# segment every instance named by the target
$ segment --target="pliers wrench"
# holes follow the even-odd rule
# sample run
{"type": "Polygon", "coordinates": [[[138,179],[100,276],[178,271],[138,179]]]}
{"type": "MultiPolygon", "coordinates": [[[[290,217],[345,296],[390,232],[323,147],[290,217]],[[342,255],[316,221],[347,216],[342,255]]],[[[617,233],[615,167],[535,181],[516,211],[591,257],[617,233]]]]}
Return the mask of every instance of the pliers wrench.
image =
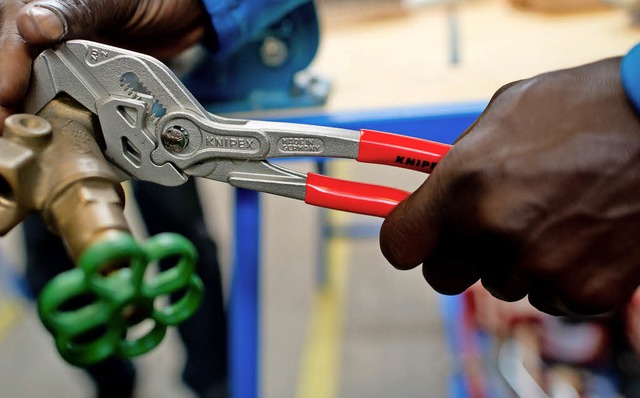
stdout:
{"type": "Polygon", "coordinates": [[[64,93],[95,114],[99,121],[105,156],[126,179],[144,180],[168,186],[181,185],[191,176],[221,181],[237,187],[303,200],[309,204],[357,213],[385,217],[395,205],[408,196],[407,192],[392,188],[341,180],[313,173],[300,173],[269,162],[269,158],[313,157],[351,158],[361,162],[382,164],[417,170],[430,173],[449,149],[449,145],[408,137],[368,130],[357,131],[337,128],[267,121],[230,119],[211,114],[199,103],[172,72],[161,62],[149,56],[102,44],[81,40],[73,40],[44,51],[35,59],[31,84],[25,103],[25,112],[35,114],[54,98],[64,93]]]}

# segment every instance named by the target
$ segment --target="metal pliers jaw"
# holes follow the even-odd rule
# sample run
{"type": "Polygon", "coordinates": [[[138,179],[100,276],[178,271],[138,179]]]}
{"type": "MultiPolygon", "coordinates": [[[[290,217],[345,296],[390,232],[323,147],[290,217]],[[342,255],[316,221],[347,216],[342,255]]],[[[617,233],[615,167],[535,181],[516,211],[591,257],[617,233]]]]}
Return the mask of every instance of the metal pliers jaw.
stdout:
{"type": "Polygon", "coordinates": [[[158,119],[168,112],[207,113],[180,83],[165,77],[172,74],[168,68],[151,57],[92,42],[79,40],[62,43],[55,48],[46,50],[34,60],[31,84],[24,103],[26,113],[36,114],[50,101],[62,93],[66,93],[99,118],[103,133],[106,157],[118,168],[130,177],[157,182],[166,185],[180,185],[188,178],[171,164],[158,165],[151,161],[151,152],[158,146],[155,134],[158,119]]]}
{"type": "Polygon", "coordinates": [[[341,181],[318,175],[300,173],[269,163],[268,158],[305,157],[351,158],[362,162],[377,163],[430,172],[449,149],[448,145],[407,137],[365,130],[359,131],[308,125],[261,121],[229,119],[210,114],[204,109],[170,70],[158,60],[145,55],[89,41],[74,40],[45,51],[35,60],[32,82],[25,105],[28,112],[36,113],[47,103],[61,93],[66,93],[96,115],[99,120],[107,159],[122,172],[123,177],[149,181],[170,186],[183,184],[190,175],[229,183],[234,186],[303,200],[311,204],[383,217],[409,193],[391,188],[341,181]]]}

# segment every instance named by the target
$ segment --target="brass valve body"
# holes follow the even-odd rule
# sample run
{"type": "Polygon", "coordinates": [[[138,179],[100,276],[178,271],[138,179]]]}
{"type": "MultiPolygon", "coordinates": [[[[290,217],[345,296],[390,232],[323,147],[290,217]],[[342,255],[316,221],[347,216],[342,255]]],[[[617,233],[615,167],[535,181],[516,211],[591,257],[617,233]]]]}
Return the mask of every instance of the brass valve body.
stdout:
{"type": "Polygon", "coordinates": [[[50,102],[38,115],[19,114],[11,116],[5,121],[4,134],[0,139],[0,234],[4,235],[24,219],[29,212],[39,211],[51,230],[61,236],[74,262],[81,252],[105,233],[129,230],[123,214],[124,206],[124,195],[119,178],[103,155],[93,133],[95,125],[92,114],[70,98],[63,97],[50,102]]]}

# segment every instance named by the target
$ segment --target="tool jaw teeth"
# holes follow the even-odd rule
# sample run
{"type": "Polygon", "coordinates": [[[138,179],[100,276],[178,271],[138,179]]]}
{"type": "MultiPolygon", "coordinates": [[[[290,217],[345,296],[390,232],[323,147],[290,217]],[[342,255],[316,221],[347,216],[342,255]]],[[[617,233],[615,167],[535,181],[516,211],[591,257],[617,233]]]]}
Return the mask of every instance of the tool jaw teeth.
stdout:
{"type": "Polygon", "coordinates": [[[131,72],[124,73],[120,80],[120,85],[127,96],[133,99],[143,102],[145,105],[146,120],[153,125],[157,124],[158,120],[166,113],[166,107],[162,105],[162,103],[154,97],[135,74],[131,72]]]}

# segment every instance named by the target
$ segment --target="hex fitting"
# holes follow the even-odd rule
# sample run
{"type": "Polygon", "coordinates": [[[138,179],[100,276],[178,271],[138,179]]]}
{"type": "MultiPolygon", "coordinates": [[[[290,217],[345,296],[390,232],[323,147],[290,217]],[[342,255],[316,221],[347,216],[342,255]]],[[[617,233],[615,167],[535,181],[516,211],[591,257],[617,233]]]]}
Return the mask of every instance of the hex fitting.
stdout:
{"type": "Polygon", "coordinates": [[[13,115],[5,121],[4,136],[0,138],[0,233],[5,234],[22,220],[29,212],[36,211],[41,213],[49,228],[62,237],[71,256],[75,260],[83,250],[104,234],[115,231],[129,231],[124,215],[124,194],[120,184],[121,180],[104,157],[94,135],[93,115],[73,100],[63,97],[49,103],[37,116],[25,114],[13,115]]]}

